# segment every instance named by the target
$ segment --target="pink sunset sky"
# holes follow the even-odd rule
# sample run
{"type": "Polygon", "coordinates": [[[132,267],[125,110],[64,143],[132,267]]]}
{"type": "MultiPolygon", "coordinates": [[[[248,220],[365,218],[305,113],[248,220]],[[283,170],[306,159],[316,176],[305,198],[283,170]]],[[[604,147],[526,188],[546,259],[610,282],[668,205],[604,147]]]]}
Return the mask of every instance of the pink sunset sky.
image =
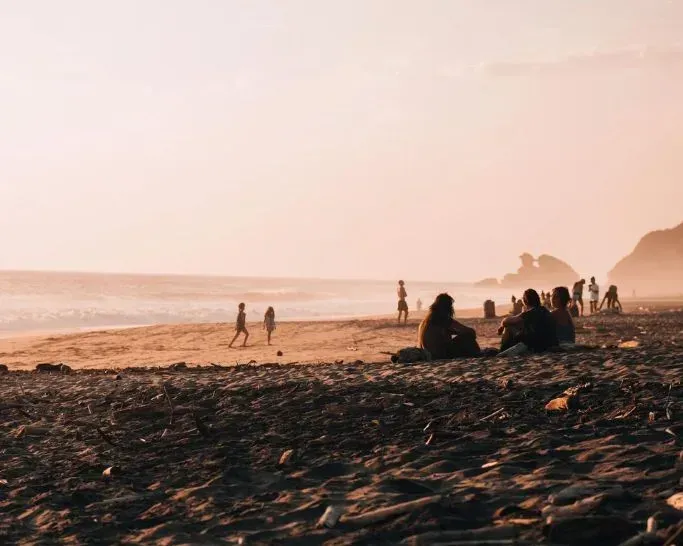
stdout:
{"type": "Polygon", "coordinates": [[[521,252],[555,254],[583,274],[602,277],[647,231],[674,226],[683,220],[683,2],[660,0],[272,0],[119,0],[111,3],[88,0],[12,0],[0,3],[0,225],[2,236],[1,268],[281,276],[339,277],[468,281],[516,270],[521,252]]]}

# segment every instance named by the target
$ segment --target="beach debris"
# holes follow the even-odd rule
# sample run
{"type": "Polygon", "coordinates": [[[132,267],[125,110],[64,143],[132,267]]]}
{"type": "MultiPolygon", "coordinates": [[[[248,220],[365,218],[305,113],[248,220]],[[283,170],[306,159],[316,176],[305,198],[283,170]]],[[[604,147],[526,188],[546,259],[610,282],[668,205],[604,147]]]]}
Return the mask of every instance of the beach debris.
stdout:
{"type": "Polygon", "coordinates": [[[344,362],[344,360],[342,359],[338,359],[334,361],[335,365],[342,365],[344,362]]]}
{"type": "Polygon", "coordinates": [[[680,493],[676,493],[667,499],[667,504],[677,510],[683,511],[683,492],[678,492],[680,493]]]}
{"type": "Polygon", "coordinates": [[[170,396],[168,393],[167,387],[165,382],[162,382],[162,387],[163,393],[169,406],[170,413],[169,420],[169,426],[173,424],[174,414],[174,407],[170,396]]]}
{"type": "Polygon", "coordinates": [[[500,408],[492,413],[480,419],[479,422],[482,422],[497,416],[504,412],[505,408],[500,408]]]}
{"type": "Polygon", "coordinates": [[[576,408],[578,405],[576,398],[576,396],[569,396],[565,395],[554,399],[550,401],[544,406],[547,411],[567,411],[576,408]]]}
{"type": "Polygon", "coordinates": [[[201,435],[205,438],[209,438],[211,435],[211,430],[206,424],[202,422],[198,414],[194,412],[193,416],[197,429],[201,435]]]}
{"type": "Polygon", "coordinates": [[[357,360],[353,362],[354,367],[355,366],[359,366],[364,364],[364,361],[360,360],[357,360]]]}
{"type": "Polygon", "coordinates": [[[283,356],[283,352],[280,350],[278,350],[276,354],[278,357],[282,357],[283,356]]]}
{"type": "Polygon", "coordinates": [[[598,488],[591,484],[575,484],[563,489],[557,493],[551,494],[548,498],[548,503],[555,505],[564,505],[572,503],[583,498],[595,495],[598,491],[598,488]]]}
{"type": "Polygon", "coordinates": [[[650,411],[648,415],[648,421],[649,423],[653,423],[655,420],[655,412],[650,411]]]}
{"type": "Polygon", "coordinates": [[[356,346],[349,346],[348,345],[347,350],[352,351],[358,351],[358,347],[356,346]]]}
{"type": "Polygon", "coordinates": [[[0,364],[0,374],[4,374],[9,373],[9,369],[7,365],[3,364],[0,364]]]}
{"type": "Polygon", "coordinates": [[[111,466],[107,468],[102,472],[102,477],[106,479],[110,479],[119,476],[121,473],[121,468],[117,466],[111,466]]]}
{"type": "Polygon", "coordinates": [[[542,516],[549,517],[561,518],[586,514],[591,512],[600,506],[606,498],[606,495],[602,494],[592,496],[577,501],[572,504],[562,506],[552,505],[548,505],[542,509],[542,516]]]}
{"type": "Polygon", "coordinates": [[[414,347],[407,347],[399,350],[396,354],[397,358],[396,362],[403,363],[428,362],[432,360],[431,354],[424,349],[420,348],[412,346],[414,347]]]}
{"type": "Polygon", "coordinates": [[[343,507],[339,506],[328,506],[318,522],[319,527],[333,528],[338,522],[340,518],[344,511],[343,507]]]}
{"type": "Polygon", "coordinates": [[[175,371],[187,370],[188,366],[186,362],[176,362],[178,363],[173,363],[168,366],[168,370],[175,371]]]}
{"type": "Polygon", "coordinates": [[[654,516],[650,516],[647,521],[646,528],[646,532],[649,533],[654,533],[657,531],[657,527],[658,527],[656,518],[654,516]]]}
{"type": "Polygon", "coordinates": [[[631,341],[626,341],[620,342],[617,346],[617,348],[621,349],[625,349],[636,348],[640,346],[640,342],[636,340],[629,340],[631,341]]]}
{"type": "Polygon", "coordinates": [[[514,380],[513,380],[509,378],[504,378],[499,381],[499,383],[500,387],[505,390],[509,390],[512,389],[515,384],[514,380]]]}
{"type": "Polygon", "coordinates": [[[38,437],[43,436],[49,433],[50,429],[47,427],[33,424],[31,425],[22,425],[13,431],[13,435],[16,439],[27,437],[38,437]]]}
{"type": "Polygon", "coordinates": [[[442,499],[441,495],[435,495],[415,500],[397,504],[387,507],[378,509],[355,516],[351,516],[340,518],[343,523],[356,526],[362,526],[369,525],[391,518],[418,510],[422,509],[430,505],[439,503],[442,499]]]}
{"type": "Polygon", "coordinates": [[[425,546],[435,544],[465,545],[500,546],[519,544],[516,539],[519,531],[515,525],[507,524],[498,525],[473,529],[461,530],[449,530],[429,531],[418,535],[414,535],[403,540],[400,544],[408,546],[425,546]]]}
{"type": "Polygon", "coordinates": [[[284,466],[288,464],[292,459],[295,453],[294,449],[289,449],[284,451],[281,455],[278,463],[280,466],[284,466]]]}
{"type": "Polygon", "coordinates": [[[57,364],[47,363],[40,363],[36,365],[35,371],[39,373],[68,373],[72,371],[68,365],[61,363],[57,364]]]}
{"type": "Polygon", "coordinates": [[[628,520],[615,516],[579,516],[575,517],[559,518],[551,517],[543,532],[551,543],[575,545],[583,542],[594,543],[619,543],[629,538],[635,531],[634,527],[628,520]]]}
{"type": "Polygon", "coordinates": [[[431,444],[433,441],[435,436],[434,434],[430,434],[428,438],[426,439],[425,444],[427,446],[431,445],[431,444]]]}

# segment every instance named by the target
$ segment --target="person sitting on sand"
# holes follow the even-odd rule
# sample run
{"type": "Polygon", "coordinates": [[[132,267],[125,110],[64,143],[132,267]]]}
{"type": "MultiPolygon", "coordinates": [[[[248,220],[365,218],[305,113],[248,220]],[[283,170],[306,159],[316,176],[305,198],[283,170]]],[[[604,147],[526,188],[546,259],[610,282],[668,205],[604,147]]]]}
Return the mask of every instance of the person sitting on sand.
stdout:
{"type": "Polygon", "coordinates": [[[264,322],[263,327],[267,332],[267,344],[271,346],[271,340],[272,332],[276,329],[275,320],[275,314],[273,306],[269,306],[264,316],[264,322]]]}
{"type": "Polygon", "coordinates": [[[435,360],[478,356],[481,351],[476,339],[476,331],[460,323],[454,319],[454,300],[448,293],[442,293],[437,296],[427,312],[418,329],[418,347],[427,350],[435,360]]]}
{"type": "Polygon", "coordinates": [[[580,314],[582,317],[584,313],[583,294],[584,286],[586,282],[584,278],[579,281],[573,285],[573,300],[575,304],[579,306],[580,310],[580,314]]]}
{"type": "Polygon", "coordinates": [[[523,297],[524,311],[518,315],[506,317],[502,322],[497,333],[502,334],[501,351],[504,351],[520,343],[524,343],[531,352],[541,352],[558,345],[557,337],[554,320],[548,309],[542,306],[540,297],[534,289],[527,289],[524,293],[523,297]]]}
{"type": "Polygon", "coordinates": [[[623,309],[618,297],[617,285],[610,285],[610,286],[603,299],[598,309],[601,310],[606,300],[607,302],[607,310],[613,310],[617,312],[622,312],[623,309]]]}
{"type": "Polygon", "coordinates": [[[568,310],[568,305],[571,300],[568,287],[556,287],[552,293],[552,302],[553,310],[550,312],[554,319],[555,323],[557,337],[559,344],[568,343],[574,344],[576,341],[575,327],[571,316],[568,310]]]}
{"type": "Polygon", "coordinates": [[[407,297],[407,292],[404,285],[405,284],[403,280],[399,280],[399,286],[397,290],[398,300],[398,322],[400,325],[401,317],[404,313],[404,324],[408,323],[407,322],[408,314],[408,307],[406,299],[407,297]]]}
{"type": "Polygon", "coordinates": [[[230,349],[234,343],[240,334],[240,333],[244,333],[245,335],[242,347],[245,347],[249,336],[249,333],[246,327],[246,321],[245,304],[241,302],[238,307],[238,313],[236,321],[236,332],[232,340],[229,345],[230,349]]]}

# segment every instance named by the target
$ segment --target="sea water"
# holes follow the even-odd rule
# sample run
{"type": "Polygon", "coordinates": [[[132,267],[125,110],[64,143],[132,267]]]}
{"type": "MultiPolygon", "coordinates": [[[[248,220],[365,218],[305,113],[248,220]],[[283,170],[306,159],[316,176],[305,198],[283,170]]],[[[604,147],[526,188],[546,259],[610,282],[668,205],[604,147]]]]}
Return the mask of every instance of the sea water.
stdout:
{"type": "MultiPolygon", "coordinates": [[[[25,333],[145,325],[167,323],[228,322],[234,321],[238,302],[246,302],[249,322],[261,320],[267,307],[272,305],[276,312],[276,320],[307,320],[360,317],[396,313],[396,281],[379,281],[229,277],[41,272],[0,272],[0,334],[5,336],[20,332],[25,333]]],[[[414,311],[418,297],[427,307],[438,292],[447,291],[456,299],[456,308],[481,308],[484,300],[491,298],[499,304],[509,302],[510,294],[504,290],[476,288],[470,284],[453,282],[419,282],[406,279],[409,307],[414,311]]]]}

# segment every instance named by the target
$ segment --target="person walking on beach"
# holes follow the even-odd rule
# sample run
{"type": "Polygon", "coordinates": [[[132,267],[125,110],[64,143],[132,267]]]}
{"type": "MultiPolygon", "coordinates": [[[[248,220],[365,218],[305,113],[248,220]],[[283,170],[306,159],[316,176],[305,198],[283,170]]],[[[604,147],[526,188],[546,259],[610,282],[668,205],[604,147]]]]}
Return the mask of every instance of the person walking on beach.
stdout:
{"type": "Polygon", "coordinates": [[[573,300],[574,304],[579,306],[580,311],[580,315],[583,317],[584,313],[583,294],[584,286],[586,282],[584,278],[579,281],[573,285],[573,300]]]}
{"type": "Polygon", "coordinates": [[[403,280],[399,280],[399,285],[397,290],[398,300],[398,323],[401,324],[401,316],[404,315],[404,324],[408,323],[407,322],[408,314],[408,307],[406,299],[407,297],[407,292],[405,288],[405,284],[403,280]]]}
{"type": "Polygon", "coordinates": [[[249,336],[249,333],[246,327],[246,321],[245,304],[241,302],[238,307],[238,313],[236,321],[236,332],[232,340],[229,345],[229,348],[232,348],[232,346],[240,334],[244,333],[245,337],[243,342],[242,347],[245,347],[249,336]]]}
{"type": "Polygon", "coordinates": [[[264,316],[264,322],[263,327],[267,332],[267,341],[268,345],[271,345],[271,336],[276,327],[275,322],[275,314],[274,309],[271,305],[267,310],[264,316]]]}
{"type": "Polygon", "coordinates": [[[422,306],[423,304],[421,299],[419,297],[416,302],[416,308],[419,313],[422,310],[422,306]]]}
{"type": "Polygon", "coordinates": [[[597,285],[595,277],[591,277],[591,282],[589,286],[590,302],[590,313],[592,314],[597,313],[598,309],[599,295],[599,285],[597,285]]]}

